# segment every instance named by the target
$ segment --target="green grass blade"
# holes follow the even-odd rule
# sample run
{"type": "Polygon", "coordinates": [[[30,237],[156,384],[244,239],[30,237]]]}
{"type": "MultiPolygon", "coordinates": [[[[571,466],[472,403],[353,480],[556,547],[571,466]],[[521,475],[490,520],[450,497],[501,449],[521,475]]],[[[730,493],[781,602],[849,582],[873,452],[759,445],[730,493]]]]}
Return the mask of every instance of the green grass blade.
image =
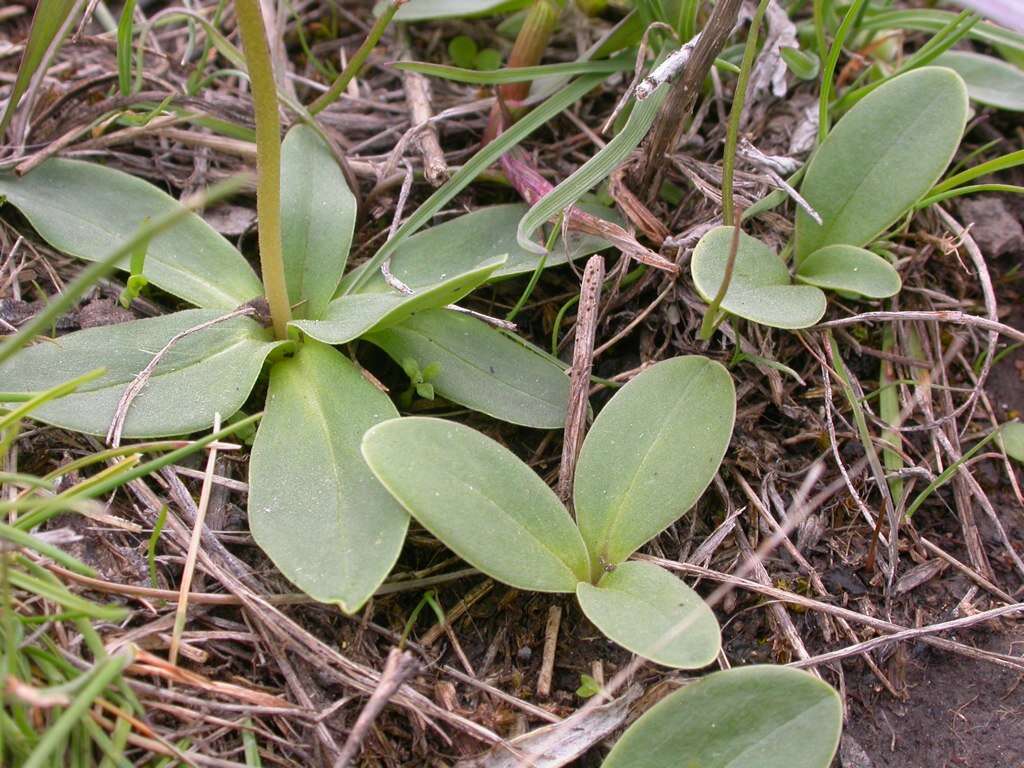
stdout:
{"type": "Polygon", "coordinates": [[[7,360],[36,336],[54,324],[57,318],[71,308],[78,299],[94,284],[115,271],[117,264],[154,236],[169,229],[199,208],[230,196],[241,189],[247,181],[244,177],[236,177],[216,184],[164,215],[147,223],[103,258],[92,263],[54,299],[41,311],[15,334],[6,338],[0,346],[0,364],[7,360]]]}
{"type": "Polygon", "coordinates": [[[548,220],[553,218],[580,199],[584,194],[609,175],[637,147],[647,134],[669,90],[669,85],[663,84],[646,99],[636,102],[624,128],[588,161],[534,204],[520,221],[517,236],[520,247],[538,253],[544,253],[545,249],[530,239],[531,234],[548,220]]]}
{"type": "Polygon", "coordinates": [[[575,102],[601,82],[607,76],[601,73],[582,77],[553,95],[476,154],[417,209],[367,263],[359,277],[349,283],[345,293],[353,293],[375,274],[377,269],[394,251],[398,244],[429,221],[432,216],[467,186],[487,167],[549,120],[575,102]]]}
{"type": "Polygon", "coordinates": [[[21,98],[27,89],[33,76],[43,62],[46,53],[78,2],[78,0],[39,0],[33,16],[30,32],[4,114],[0,120],[0,137],[8,127],[21,98]]]}
{"type": "Polygon", "coordinates": [[[612,59],[592,61],[578,61],[553,64],[491,70],[477,70],[426,62],[405,61],[392,63],[393,68],[462,83],[486,85],[525,82],[529,82],[546,76],[559,75],[610,74],[630,69],[634,64],[632,57],[621,56],[612,59]]]}
{"type": "Polygon", "coordinates": [[[100,696],[110,683],[114,681],[134,658],[134,653],[128,649],[99,663],[90,674],[90,681],[72,703],[43,735],[35,749],[22,768],[43,768],[50,764],[51,757],[64,742],[77,724],[81,721],[96,698],[100,696]]]}

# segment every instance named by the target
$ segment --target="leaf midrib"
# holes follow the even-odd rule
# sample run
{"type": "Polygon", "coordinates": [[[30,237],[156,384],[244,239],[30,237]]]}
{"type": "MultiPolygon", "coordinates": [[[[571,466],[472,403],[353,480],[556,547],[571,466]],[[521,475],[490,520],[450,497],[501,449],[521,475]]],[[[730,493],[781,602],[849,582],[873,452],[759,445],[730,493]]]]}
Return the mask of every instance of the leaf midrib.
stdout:
{"type": "Polygon", "coordinates": [[[654,452],[654,448],[661,440],[676,413],[687,401],[687,396],[698,380],[702,379],[706,371],[710,369],[706,366],[702,366],[702,370],[687,383],[667,416],[661,420],[656,436],[651,442],[649,448],[644,454],[633,473],[625,490],[616,500],[613,514],[609,516],[609,521],[602,529],[601,535],[598,539],[599,546],[596,555],[607,555],[611,536],[618,527],[622,519],[623,505],[622,500],[629,497],[647,461],[654,452]]]}
{"type": "MultiPolygon", "coordinates": [[[[168,375],[185,371],[196,366],[204,364],[232,351],[237,348],[252,342],[262,347],[274,343],[259,340],[247,335],[239,338],[234,342],[217,350],[213,354],[199,358],[194,358],[177,367],[163,369],[163,360],[157,366],[149,378],[150,381],[168,375]]],[[[106,383],[100,386],[90,387],[86,386],[78,389],[78,394],[86,394],[99,393],[111,389],[118,388],[133,381],[138,374],[106,383]]]]}
{"type": "MultiPolygon", "coordinates": [[[[874,158],[853,191],[847,196],[846,200],[832,216],[830,225],[821,228],[821,238],[826,240],[825,245],[833,244],[829,236],[835,227],[835,222],[840,218],[878,166],[895,152],[900,155],[901,153],[893,148],[900,144],[908,133],[915,132],[925,115],[942,94],[935,94],[909,123],[905,124],[885,151],[874,158]]],[[[817,250],[823,247],[819,242],[817,250]]],[[[887,224],[879,232],[885,231],[887,224]]],[[[804,258],[810,256],[809,252],[804,258]]]]}
{"type": "Polygon", "coordinates": [[[479,497],[501,512],[506,519],[510,521],[519,529],[523,531],[545,551],[553,557],[557,563],[563,566],[572,579],[576,581],[585,580],[580,575],[575,573],[571,566],[550,547],[543,538],[539,537],[517,518],[509,512],[503,506],[479,489],[467,484],[462,478],[450,472],[443,466],[435,466],[433,470],[453,482],[457,487],[472,496],[479,497]]]}

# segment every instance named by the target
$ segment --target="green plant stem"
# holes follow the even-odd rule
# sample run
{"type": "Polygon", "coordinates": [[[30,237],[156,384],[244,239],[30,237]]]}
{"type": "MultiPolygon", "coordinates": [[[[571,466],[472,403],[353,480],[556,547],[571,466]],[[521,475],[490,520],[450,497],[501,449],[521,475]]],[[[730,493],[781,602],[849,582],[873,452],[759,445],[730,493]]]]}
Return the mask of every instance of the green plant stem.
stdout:
{"type": "Polygon", "coordinates": [[[739,242],[740,228],[738,215],[734,223],[729,253],[722,282],[715,296],[704,315],[698,337],[703,341],[709,341],[719,321],[719,312],[720,306],[728,290],[733,273],[739,242]]]}
{"type": "Polygon", "coordinates": [[[282,340],[287,338],[287,326],[291,318],[283,260],[280,203],[280,136],[281,128],[277,93],[263,19],[258,0],[236,0],[235,7],[251,85],[255,122],[257,153],[257,213],[259,224],[258,236],[262,277],[270,310],[275,336],[282,340]]]}
{"type": "Polygon", "coordinates": [[[344,69],[333,82],[328,90],[309,105],[308,110],[312,115],[316,115],[335,101],[341,94],[359,71],[370,53],[376,45],[399,9],[404,4],[405,0],[393,0],[390,4],[376,21],[361,46],[352,57],[344,69]]]}
{"type": "Polygon", "coordinates": [[[831,96],[832,80],[845,40],[854,21],[859,15],[865,0],[855,0],[846,13],[836,33],[836,37],[826,59],[823,58],[821,88],[819,103],[818,143],[823,142],[829,131],[829,104],[831,96]]]}
{"type": "Polygon", "coordinates": [[[733,208],[733,183],[736,147],[750,74],[757,47],[757,42],[761,24],[770,0],[760,0],[750,26],[730,112],[723,162],[723,179],[722,188],[723,210],[723,222],[730,222],[734,221],[733,208]]]}

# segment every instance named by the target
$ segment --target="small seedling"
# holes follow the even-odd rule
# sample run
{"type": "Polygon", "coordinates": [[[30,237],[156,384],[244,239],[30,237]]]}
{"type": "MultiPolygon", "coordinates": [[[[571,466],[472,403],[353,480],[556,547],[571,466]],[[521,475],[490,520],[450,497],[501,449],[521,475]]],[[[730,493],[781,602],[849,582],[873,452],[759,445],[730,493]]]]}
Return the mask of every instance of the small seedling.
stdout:
{"type": "Polygon", "coordinates": [[[412,405],[414,394],[427,400],[434,400],[435,392],[431,381],[436,377],[440,370],[440,365],[436,362],[428,365],[421,371],[418,364],[414,358],[408,357],[403,359],[401,366],[410,382],[409,387],[399,395],[399,404],[407,410],[412,405]]]}
{"type": "MultiPolygon", "coordinates": [[[[726,312],[767,326],[792,329],[808,327],[819,320],[827,307],[823,288],[848,296],[882,299],[899,292],[901,280],[889,261],[866,247],[915,206],[934,187],[958,148],[967,117],[967,94],[963,81],[954,71],[937,67],[922,67],[890,79],[861,100],[835,126],[810,160],[799,192],[820,217],[821,224],[802,208],[798,210],[795,229],[795,283],[781,257],[769,245],[742,233],[732,279],[720,307],[726,312]]],[[[698,293],[710,303],[724,281],[732,227],[719,227],[706,234],[695,248],[691,269],[698,293]]]]}
{"type": "Polygon", "coordinates": [[[501,53],[491,48],[479,49],[475,41],[466,35],[459,35],[449,42],[448,51],[454,65],[463,69],[496,70],[501,67],[501,53]]]}
{"type": "Polygon", "coordinates": [[[636,653],[671,667],[696,668],[710,663],[719,652],[720,636],[715,616],[696,593],[659,566],[626,558],[690,509],[714,477],[730,440],[735,412],[735,394],[731,377],[721,365],[700,356],[674,358],[652,366],[616,393],[597,418],[581,450],[574,483],[575,524],[552,490],[526,465],[504,447],[469,427],[436,419],[410,418],[386,421],[367,431],[361,448],[368,464],[385,488],[422,525],[465,560],[497,580],[521,589],[576,594],[584,613],[610,638],[636,653]]]}

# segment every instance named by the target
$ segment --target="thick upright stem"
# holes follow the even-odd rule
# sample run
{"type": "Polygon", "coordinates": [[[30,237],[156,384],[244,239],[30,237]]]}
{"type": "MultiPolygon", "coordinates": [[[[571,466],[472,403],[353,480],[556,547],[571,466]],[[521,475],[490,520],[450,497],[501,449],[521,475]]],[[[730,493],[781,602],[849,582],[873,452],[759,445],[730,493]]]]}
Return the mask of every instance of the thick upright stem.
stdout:
{"type": "MultiPolygon", "coordinates": [[[[560,0],[534,0],[519,31],[507,63],[508,68],[532,66],[539,64],[555,29],[561,12],[560,0]]],[[[530,82],[502,84],[498,89],[499,98],[505,102],[515,102],[524,100],[529,94],[530,82]]],[[[501,133],[503,117],[501,104],[495,104],[491,112],[484,138],[484,144],[488,143],[501,133]]]]}
{"type": "Polygon", "coordinates": [[[281,126],[278,108],[278,100],[264,24],[258,0],[235,0],[235,7],[250,79],[255,120],[257,155],[257,212],[259,224],[258,236],[262,276],[275,334],[278,339],[287,339],[287,325],[291,318],[283,260],[280,209],[280,136],[281,126]]]}

